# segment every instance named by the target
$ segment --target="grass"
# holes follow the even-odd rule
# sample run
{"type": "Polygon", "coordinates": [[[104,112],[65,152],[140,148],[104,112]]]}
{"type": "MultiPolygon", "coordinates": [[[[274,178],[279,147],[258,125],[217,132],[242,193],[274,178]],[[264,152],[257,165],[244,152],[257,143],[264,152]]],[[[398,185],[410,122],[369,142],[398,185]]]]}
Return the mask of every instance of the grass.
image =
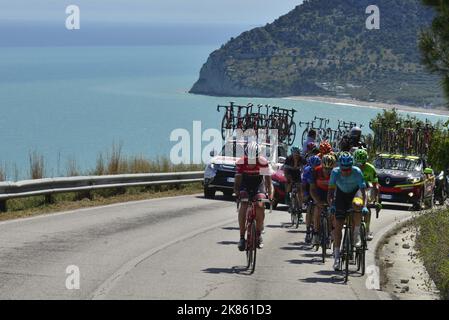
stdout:
{"type": "MultiPolygon", "coordinates": [[[[120,188],[112,188],[102,190],[66,193],[47,196],[37,196],[7,200],[7,211],[0,213],[0,220],[32,216],[33,215],[81,208],[129,201],[197,193],[202,190],[200,182],[186,185],[156,186],[120,188]]],[[[189,165],[185,164],[173,165],[168,158],[160,157],[153,160],[146,158],[142,155],[134,156],[125,156],[122,151],[122,144],[114,144],[105,155],[99,154],[94,168],[83,172],[79,169],[76,160],[73,156],[66,160],[66,176],[123,174],[136,173],[149,173],[195,171],[200,171],[204,169],[204,165],[189,165]]],[[[36,151],[29,153],[29,179],[39,179],[45,177],[45,164],[44,157],[36,151]]],[[[0,181],[5,181],[9,177],[7,167],[0,164],[0,181]]],[[[17,166],[12,166],[13,172],[11,176],[18,177],[17,166]]]]}
{"type": "Polygon", "coordinates": [[[418,230],[416,242],[416,247],[423,262],[430,276],[440,292],[441,299],[445,300],[449,300],[449,209],[441,209],[428,212],[416,218],[415,223],[418,230]]]}

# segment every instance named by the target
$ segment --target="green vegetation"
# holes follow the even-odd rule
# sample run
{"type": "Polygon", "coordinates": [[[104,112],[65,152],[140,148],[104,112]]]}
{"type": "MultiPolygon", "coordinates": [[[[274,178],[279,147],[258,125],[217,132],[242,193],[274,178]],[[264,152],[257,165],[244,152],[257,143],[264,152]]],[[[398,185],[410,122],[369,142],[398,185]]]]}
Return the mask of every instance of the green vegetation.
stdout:
{"type": "Polygon", "coordinates": [[[433,21],[431,27],[421,33],[420,40],[420,47],[423,57],[423,62],[430,71],[440,75],[443,89],[447,99],[449,99],[449,61],[448,57],[449,47],[449,4],[447,1],[421,0],[424,4],[434,9],[436,16],[433,21]]]}
{"type": "MultiPolygon", "coordinates": [[[[22,217],[38,214],[106,204],[168,196],[197,193],[203,190],[200,183],[185,185],[155,186],[120,188],[114,188],[83,192],[76,192],[57,194],[49,196],[37,196],[7,200],[7,212],[0,213],[0,220],[22,217]]],[[[174,165],[166,158],[158,158],[154,160],[146,159],[143,155],[127,157],[123,155],[121,144],[113,144],[110,151],[104,156],[99,154],[95,168],[84,172],[79,171],[75,158],[71,157],[67,160],[66,176],[123,174],[134,173],[155,173],[166,172],[199,171],[204,170],[204,165],[174,165]]],[[[29,178],[38,179],[45,177],[45,159],[36,150],[29,154],[29,178]]],[[[5,167],[0,165],[0,181],[6,180],[7,176],[5,167]]]]}
{"type": "Polygon", "coordinates": [[[420,257],[423,261],[427,271],[439,290],[441,299],[445,300],[449,299],[449,209],[442,209],[429,212],[419,216],[414,222],[418,231],[416,241],[416,245],[420,257]]]}
{"type": "Polygon", "coordinates": [[[200,77],[191,90],[192,93],[217,95],[273,97],[301,95],[326,95],[346,97],[351,96],[360,100],[370,100],[419,106],[430,105],[439,106],[444,104],[444,99],[438,84],[438,77],[427,72],[421,63],[418,45],[418,37],[420,30],[431,23],[434,15],[432,10],[422,5],[419,0],[376,0],[381,12],[381,23],[380,30],[366,30],[365,23],[368,17],[365,13],[367,6],[373,4],[367,0],[349,1],[309,0],[272,23],[243,33],[212,53],[200,73],[200,77]]]}
{"type": "MultiPolygon", "coordinates": [[[[449,157],[446,156],[449,149],[449,133],[448,131],[449,121],[445,123],[439,122],[435,126],[435,130],[431,140],[429,152],[427,155],[427,159],[429,163],[436,172],[449,168],[449,157]]],[[[419,123],[422,127],[425,123],[414,116],[406,115],[406,116],[399,114],[394,108],[392,111],[384,110],[383,113],[379,113],[373,120],[373,123],[382,123],[384,127],[388,127],[392,128],[396,127],[396,123],[401,122],[410,121],[411,127],[416,127],[419,123]]],[[[373,148],[369,148],[370,156],[372,159],[378,151],[373,148]]],[[[367,139],[370,146],[373,138],[370,134],[367,139]]]]}

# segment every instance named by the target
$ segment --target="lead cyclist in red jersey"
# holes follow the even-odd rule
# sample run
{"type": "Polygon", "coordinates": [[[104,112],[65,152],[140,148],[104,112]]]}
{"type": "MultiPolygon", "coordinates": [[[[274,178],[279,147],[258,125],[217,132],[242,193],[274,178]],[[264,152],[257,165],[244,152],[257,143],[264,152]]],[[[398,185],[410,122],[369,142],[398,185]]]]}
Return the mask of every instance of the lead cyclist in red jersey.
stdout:
{"type": "MultiPolygon", "coordinates": [[[[265,199],[268,195],[271,201],[273,198],[273,191],[271,177],[273,171],[267,159],[260,155],[260,146],[255,142],[250,142],[246,147],[245,152],[245,156],[241,158],[237,161],[237,172],[235,176],[234,191],[238,198],[259,199],[265,199]]],[[[240,240],[238,246],[240,251],[245,251],[245,237],[247,202],[242,202],[239,211],[239,218],[240,240]]],[[[258,246],[262,249],[263,243],[261,233],[264,223],[264,213],[265,207],[263,202],[258,202],[256,209],[256,230],[259,241],[258,246]]]]}

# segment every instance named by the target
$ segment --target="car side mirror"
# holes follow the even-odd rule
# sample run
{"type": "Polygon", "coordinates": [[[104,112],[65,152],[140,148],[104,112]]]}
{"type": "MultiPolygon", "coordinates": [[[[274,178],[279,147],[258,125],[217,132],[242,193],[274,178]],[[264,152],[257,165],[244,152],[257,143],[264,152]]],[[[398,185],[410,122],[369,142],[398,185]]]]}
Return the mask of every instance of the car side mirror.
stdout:
{"type": "Polygon", "coordinates": [[[286,160],[286,158],[284,157],[279,157],[279,163],[284,164],[286,160]]]}
{"type": "Polygon", "coordinates": [[[213,157],[215,156],[215,150],[211,150],[213,151],[210,151],[210,156],[213,157]]]}
{"type": "Polygon", "coordinates": [[[427,168],[424,170],[424,174],[429,175],[433,175],[434,171],[433,173],[433,169],[429,168],[427,168]]]}

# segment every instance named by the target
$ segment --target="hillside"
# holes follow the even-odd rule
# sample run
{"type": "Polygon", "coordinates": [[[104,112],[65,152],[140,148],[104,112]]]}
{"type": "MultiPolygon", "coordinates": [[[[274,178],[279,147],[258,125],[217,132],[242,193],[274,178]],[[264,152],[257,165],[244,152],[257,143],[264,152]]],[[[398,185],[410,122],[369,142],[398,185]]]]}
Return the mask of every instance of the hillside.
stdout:
{"type": "Polygon", "coordinates": [[[191,93],[221,96],[275,97],[302,95],[327,95],[418,106],[429,105],[437,106],[444,103],[439,85],[439,78],[426,72],[420,62],[420,55],[417,43],[419,31],[432,23],[433,12],[421,5],[420,0],[307,0],[292,11],[263,27],[252,29],[229,41],[211,54],[201,70],[199,80],[192,86],[191,93]],[[365,23],[368,16],[365,12],[366,7],[374,3],[380,8],[380,30],[366,30],[365,23]]]}

